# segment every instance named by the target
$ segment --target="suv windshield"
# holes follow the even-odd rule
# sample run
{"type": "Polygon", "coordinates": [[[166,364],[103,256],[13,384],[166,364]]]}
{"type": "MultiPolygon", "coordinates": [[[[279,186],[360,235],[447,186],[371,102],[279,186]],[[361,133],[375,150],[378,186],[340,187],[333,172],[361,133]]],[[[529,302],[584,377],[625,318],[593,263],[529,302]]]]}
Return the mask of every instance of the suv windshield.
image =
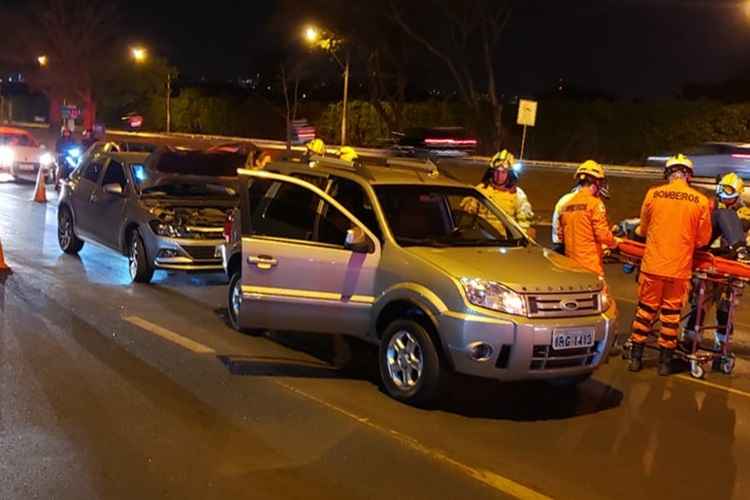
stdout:
{"type": "Polygon", "coordinates": [[[377,186],[375,190],[389,226],[397,242],[403,246],[430,246],[439,247],[462,246],[490,246],[495,247],[526,246],[528,241],[521,231],[508,221],[507,217],[480,193],[471,188],[430,186],[424,185],[394,186],[377,186]]]}
{"type": "Polygon", "coordinates": [[[24,134],[8,133],[2,133],[0,136],[0,145],[16,146],[27,147],[37,147],[36,143],[32,137],[24,134]]]}

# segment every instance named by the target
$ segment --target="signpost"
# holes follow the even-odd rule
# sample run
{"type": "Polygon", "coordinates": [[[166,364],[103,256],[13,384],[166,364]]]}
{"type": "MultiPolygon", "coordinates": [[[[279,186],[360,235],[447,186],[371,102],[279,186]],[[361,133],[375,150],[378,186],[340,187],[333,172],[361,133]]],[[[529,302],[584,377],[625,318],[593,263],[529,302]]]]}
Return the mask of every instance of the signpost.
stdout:
{"type": "Polygon", "coordinates": [[[528,126],[535,127],[537,109],[538,105],[537,101],[528,100],[520,98],[519,103],[517,120],[517,124],[523,125],[523,129],[522,142],[519,159],[523,159],[524,155],[527,129],[528,126]]]}

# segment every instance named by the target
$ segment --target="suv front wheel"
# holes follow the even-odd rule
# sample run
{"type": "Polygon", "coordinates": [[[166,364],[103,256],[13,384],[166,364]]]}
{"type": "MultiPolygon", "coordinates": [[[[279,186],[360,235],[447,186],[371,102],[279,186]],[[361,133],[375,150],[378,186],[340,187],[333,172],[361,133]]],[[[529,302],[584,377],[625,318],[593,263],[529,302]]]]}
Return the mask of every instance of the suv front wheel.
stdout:
{"type": "Polygon", "coordinates": [[[380,345],[379,360],[381,379],[388,394],[395,399],[416,406],[427,404],[437,396],[441,380],[445,378],[445,372],[435,345],[430,335],[423,326],[413,320],[397,320],[390,324],[385,331],[380,345]]]}

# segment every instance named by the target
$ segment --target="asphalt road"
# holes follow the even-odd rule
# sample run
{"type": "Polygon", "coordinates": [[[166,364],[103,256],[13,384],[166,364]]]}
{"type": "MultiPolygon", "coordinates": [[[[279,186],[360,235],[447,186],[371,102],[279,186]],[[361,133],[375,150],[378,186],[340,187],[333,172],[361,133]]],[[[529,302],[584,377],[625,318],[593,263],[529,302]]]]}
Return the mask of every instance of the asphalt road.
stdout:
{"type": "MultiPolygon", "coordinates": [[[[130,285],[124,258],[88,244],[77,258],[63,255],[57,247],[55,194],[49,189],[49,205],[31,203],[32,185],[0,184],[0,237],[13,273],[0,282],[0,499],[177,498],[505,498],[747,498],[750,485],[750,363],[742,359],[733,377],[709,373],[704,383],[682,374],[660,379],[651,367],[636,375],[627,372],[622,360],[614,359],[576,391],[564,391],[541,384],[500,384],[479,380],[458,380],[432,410],[422,410],[400,405],[384,395],[378,385],[372,349],[358,344],[342,345],[325,336],[295,335],[244,336],[230,329],[225,322],[225,284],[221,275],[196,277],[158,272],[152,285],[130,285]],[[348,349],[356,361],[343,370],[334,363],[348,349]]],[[[634,299],[632,281],[613,266],[608,270],[626,322],[634,299]]],[[[561,179],[525,177],[531,197],[563,185],[561,179]]]]}

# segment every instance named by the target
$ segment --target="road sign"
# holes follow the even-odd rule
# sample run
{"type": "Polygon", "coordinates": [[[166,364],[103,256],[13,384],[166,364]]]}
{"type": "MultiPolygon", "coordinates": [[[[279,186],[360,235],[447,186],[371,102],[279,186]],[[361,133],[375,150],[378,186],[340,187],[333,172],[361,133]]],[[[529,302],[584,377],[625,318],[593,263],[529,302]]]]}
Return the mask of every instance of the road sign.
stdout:
{"type": "Polygon", "coordinates": [[[527,126],[535,126],[536,116],[537,109],[538,105],[537,101],[534,101],[522,99],[519,102],[517,121],[517,124],[527,126]]]}

